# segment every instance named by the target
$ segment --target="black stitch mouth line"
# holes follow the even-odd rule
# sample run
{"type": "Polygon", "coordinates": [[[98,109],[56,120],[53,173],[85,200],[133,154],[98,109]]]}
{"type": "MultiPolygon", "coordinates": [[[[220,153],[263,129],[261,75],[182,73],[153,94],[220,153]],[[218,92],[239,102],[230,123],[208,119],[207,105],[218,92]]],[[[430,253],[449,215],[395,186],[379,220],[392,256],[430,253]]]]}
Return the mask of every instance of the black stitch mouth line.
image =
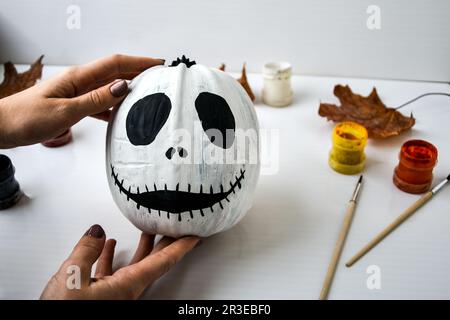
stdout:
{"type": "Polygon", "coordinates": [[[141,192],[138,186],[135,193],[131,192],[131,185],[127,190],[124,186],[124,179],[119,180],[118,173],[115,174],[114,167],[111,163],[111,174],[114,179],[114,183],[118,188],[120,193],[124,193],[128,200],[133,200],[136,204],[138,210],[141,206],[147,208],[150,215],[152,210],[157,211],[159,216],[161,216],[161,211],[166,211],[168,220],[171,214],[178,214],[178,221],[181,221],[181,213],[185,212],[189,212],[190,218],[194,219],[193,211],[198,209],[202,217],[204,214],[204,210],[210,208],[211,212],[214,212],[213,206],[218,203],[223,210],[222,200],[229,202],[228,196],[232,193],[234,194],[237,186],[240,190],[242,186],[241,182],[244,178],[245,170],[241,169],[239,176],[235,176],[234,183],[230,181],[230,188],[226,191],[221,183],[219,192],[214,193],[212,184],[208,193],[203,191],[203,185],[200,185],[200,193],[191,192],[191,185],[188,183],[188,191],[179,191],[179,185],[178,183],[175,190],[168,190],[166,183],[163,190],[158,190],[155,183],[152,190],[145,184],[145,192],[141,192]]]}

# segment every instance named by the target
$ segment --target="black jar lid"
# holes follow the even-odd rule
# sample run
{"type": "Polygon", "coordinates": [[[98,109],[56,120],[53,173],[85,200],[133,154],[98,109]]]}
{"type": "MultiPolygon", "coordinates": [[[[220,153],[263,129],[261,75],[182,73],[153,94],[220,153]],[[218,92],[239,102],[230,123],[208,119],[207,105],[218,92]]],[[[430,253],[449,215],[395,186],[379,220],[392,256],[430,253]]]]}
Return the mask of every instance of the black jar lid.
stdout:
{"type": "Polygon", "coordinates": [[[3,154],[0,154],[0,182],[5,180],[13,176],[14,174],[14,167],[9,157],[3,154]]]}

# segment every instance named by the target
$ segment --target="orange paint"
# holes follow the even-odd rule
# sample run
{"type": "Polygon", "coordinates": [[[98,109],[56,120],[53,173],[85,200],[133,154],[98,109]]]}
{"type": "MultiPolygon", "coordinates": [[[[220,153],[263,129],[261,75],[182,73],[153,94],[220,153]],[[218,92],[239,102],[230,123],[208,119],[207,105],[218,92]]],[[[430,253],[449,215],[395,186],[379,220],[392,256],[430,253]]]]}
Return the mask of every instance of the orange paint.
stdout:
{"type": "Polygon", "coordinates": [[[399,157],[399,165],[395,168],[393,180],[396,186],[403,191],[416,194],[423,193],[429,190],[432,182],[433,176],[432,172],[437,162],[438,152],[436,147],[427,141],[421,140],[409,140],[402,145],[399,157]]]}

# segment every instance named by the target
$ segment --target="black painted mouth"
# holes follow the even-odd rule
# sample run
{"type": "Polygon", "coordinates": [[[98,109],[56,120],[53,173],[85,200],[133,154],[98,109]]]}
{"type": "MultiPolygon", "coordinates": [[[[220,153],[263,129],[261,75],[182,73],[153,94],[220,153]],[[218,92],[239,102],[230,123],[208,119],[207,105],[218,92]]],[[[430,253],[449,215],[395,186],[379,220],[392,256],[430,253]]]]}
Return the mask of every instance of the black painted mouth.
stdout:
{"type": "Polygon", "coordinates": [[[114,179],[115,184],[118,188],[120,193],[124,193],[128,200],[133,200],[136,204],[137,210],[141,207],[147,208],[149,213],[154,209],[161,217],[161,211],[167,212],[167,218],[170,219],[170,214],[178,214],[178,220],[181,221],[181,212],[189,212],[191,218],[194,218],[193,211],[198,210],[203,217],[204,211],[208,209],[214,212],[213,205],[218,204],[223,209],[222,201],[231,202],[228,198],[229,195],[236,192],[236,187],[241,189],[241,183],[244,179],[245,170],[241,169],[239,176],[236,176],[234,181],[230,181],[228,189],[224,189],[223,185],[220,185],[220,192],[214,192],[212,185],[209,191],[205,193],[201,184],[199,193],[191,192],[191,184],[188,185],[188,191],[179,191],[179,185],[178,183],[175,190],[168,190],[166,184],[163,190],[158,190],[154,183],[153,190],[149,190],[148,186],[145,184],[145,192],[141,192],[138,186],[134,194],[131,190],[131,185],[127,190],[124,186],[124,180],[119,180],[118,173],[115,173],[114,168],[111,163],[111,174],[114,179]]]}

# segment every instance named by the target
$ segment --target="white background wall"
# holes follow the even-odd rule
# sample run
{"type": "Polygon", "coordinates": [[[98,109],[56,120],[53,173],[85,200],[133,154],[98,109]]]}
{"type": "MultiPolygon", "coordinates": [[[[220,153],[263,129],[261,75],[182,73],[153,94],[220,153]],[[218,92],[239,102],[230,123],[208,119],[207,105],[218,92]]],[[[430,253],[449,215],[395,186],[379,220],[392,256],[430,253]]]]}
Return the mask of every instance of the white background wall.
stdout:
{"type": "Polygon", "coordinates": [[[148,1],[142,0],[0,0],[0,62],[11,60],[17,63],[29,63],[44,52],[46,64],[70,64],[86,62],[97,57],[117,52],[153,56],[171,60],[183,53],[201,63],[214,66],[226,61],[230,71],[237,71],[245,60],[250,71],[259,71],[264,63],[270,60],[287,60],[293,63],[294,72],[301,74],[331,75],[441,81],[450,81],[450,0],[296,0],[260,0],[256,1],[232,0],[221,1],[181,0],[148,1]],[[367,7],[373,4],[381,8],[381,30],[369,30],[366,25],[368,16],[367,7]],[[71,30],[65,25],[69,16],[66,11],[70,4],[78,5],[81,10],[81,28],[71,30]]]}

